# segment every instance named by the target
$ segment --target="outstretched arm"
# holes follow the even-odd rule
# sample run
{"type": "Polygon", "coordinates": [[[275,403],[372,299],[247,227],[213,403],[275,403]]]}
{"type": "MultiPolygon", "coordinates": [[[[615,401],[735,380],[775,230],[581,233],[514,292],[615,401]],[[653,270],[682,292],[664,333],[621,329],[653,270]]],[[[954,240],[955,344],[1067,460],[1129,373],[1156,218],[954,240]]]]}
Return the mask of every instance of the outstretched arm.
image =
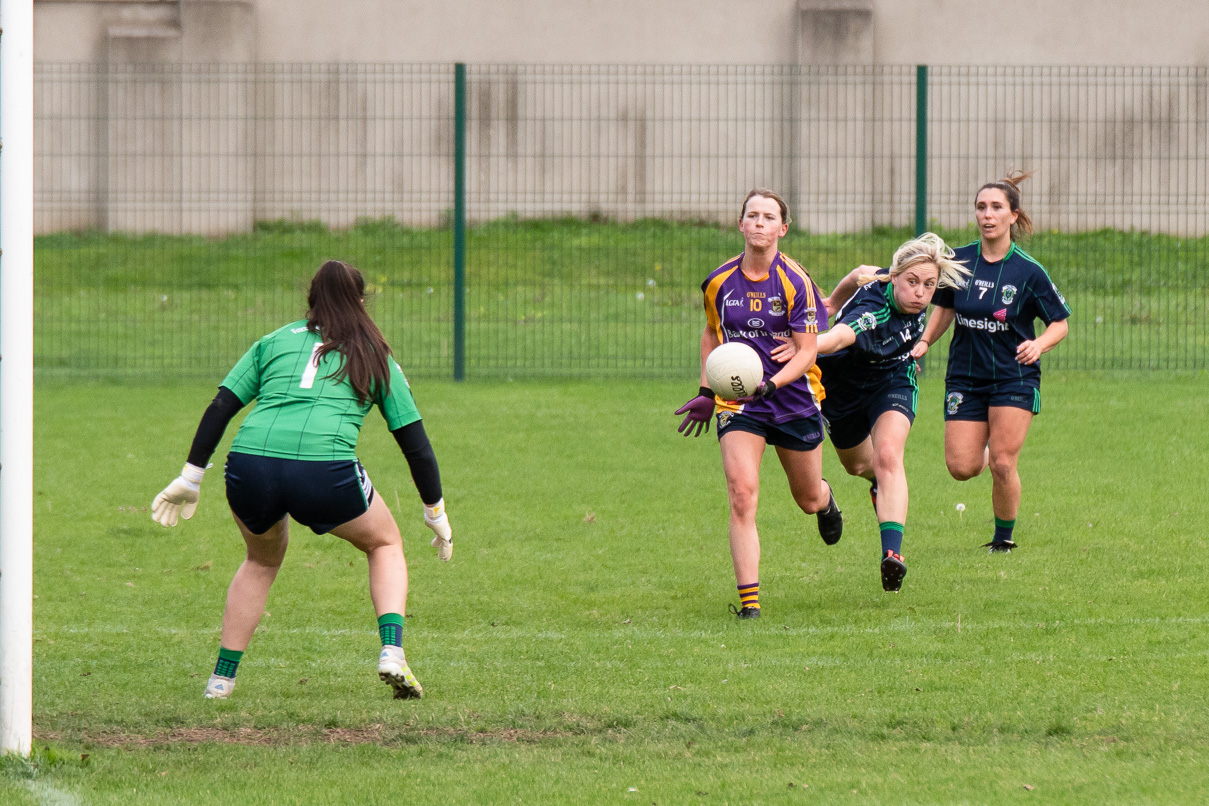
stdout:
{"type": "Polygon", "coordinates": [[[228,424],[244,404],[234,393],[225,387],[221,387],[201,419],[189,453],[187,462],[178,477],[154,498],[152,506],[152,519],[164,526],[175,526],[180,518],[190,519],[196,510],[200,493],[200,484],[203,479],[207,463],[220,442],[228,424]]]}
{"type": "Polygon", "coordinates": [[[411,475],[421,499],[426,506],[435,506],[442,498],[442,490],[439,469],[435,455],[421,420],[418,420],[391,432],[403,453],[408,464],[411,475]]]}
{"type": "Polygon", "coordinates": [[[927,353],[929,348],[943,335],[953,321],[955,314],[955,309],[935,306],[920,339],[912,349],[910,355],[915,359],[921,358],[927,353]]]}
{"type": "Polygon", "coordinates": [[[836,313],[856,292],[861,286],[859,278],[863,276],[868,276],[881,271],[880,267],[861,265],[851,271],[837,284],[828,297],[824,301],[829,318],[834,317],[836,313]]]}
{"type": "Polygon", "coordinates": [[[854,344],[856,339],[855,331],[848,325],[840,323],[833,326],[830,330],[818,336],[817,349],[820,356],[838,352],[854,344]]]}
{"type": "Polygon", "coordinates": [[[438,559],[448,561],[452,555],[452,530],[443,499],[439,468],[431,444],[421,421],[417,420],[391,432],[403,452],[416,487],[424,506],[424,523],[435,535],[430,544],[438,550],[438,559]]]}

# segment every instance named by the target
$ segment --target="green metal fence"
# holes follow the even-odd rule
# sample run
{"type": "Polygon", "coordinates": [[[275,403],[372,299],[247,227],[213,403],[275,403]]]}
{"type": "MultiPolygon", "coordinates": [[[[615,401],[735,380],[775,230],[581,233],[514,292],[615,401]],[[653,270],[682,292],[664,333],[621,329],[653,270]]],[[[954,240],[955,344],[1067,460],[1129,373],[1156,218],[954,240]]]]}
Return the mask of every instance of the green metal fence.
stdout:
{"type": "Polygon", "coordinates": [[[743,248],[734,224],[748,188],[770,186],[789,198],[796,224],[783,245],[826,289],[857,263],[886,263],[897,244],[925,226],[957,244],[973,240],[972,203],[976,188],[1012,168],[1037,170],[1025,187],[1025,203],[1039,230],[1026,248],[1045,264],[1074,309],[1069,339],[1043,361],[1053,368],[1204,370],[1209,354],[1209,73],[1205,68],[1078,68],[699,66],[376,65],[143,66],[41,63],[36,70],[36,360],[40,373],[76,377],[219,377],[257,336],[303,314],[306,280],[324,258],[343,258],[363,268],[374,287],[373,310],[409,374],[436,376],[694,376],[702,317],[699,284],[707,272],[743,248]]]}

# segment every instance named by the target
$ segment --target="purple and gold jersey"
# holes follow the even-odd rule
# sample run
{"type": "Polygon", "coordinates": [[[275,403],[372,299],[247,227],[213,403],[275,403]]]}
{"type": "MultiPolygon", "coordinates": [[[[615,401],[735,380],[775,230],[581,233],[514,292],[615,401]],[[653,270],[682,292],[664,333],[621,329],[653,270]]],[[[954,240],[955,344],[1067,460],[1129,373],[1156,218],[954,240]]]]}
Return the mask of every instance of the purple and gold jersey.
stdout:
{"type": "MultiPolygon", "coordinates": [[[[776,337],[790,339],[792,333],[816,333],[827,327],[827,316],[822,294],[804,269],[794,261],[778,252],[766,277],[756,281],[749,280],[740,269],[742,254],[715,269],[702,284],[708,326],[722,343],[735,341],[745,343],[754,348],[762,360],[765,381],[780,370],[781,366],[771,359],[771,351],[780,344],[776,337]]],[[[819,404],[824,396],[819,369],[812,365],[803,377],[785,385],[772,398],[743,403],[715,399],[720,411],[740,413],[776,423],[812,416],[819,413],[819,404]]]]}

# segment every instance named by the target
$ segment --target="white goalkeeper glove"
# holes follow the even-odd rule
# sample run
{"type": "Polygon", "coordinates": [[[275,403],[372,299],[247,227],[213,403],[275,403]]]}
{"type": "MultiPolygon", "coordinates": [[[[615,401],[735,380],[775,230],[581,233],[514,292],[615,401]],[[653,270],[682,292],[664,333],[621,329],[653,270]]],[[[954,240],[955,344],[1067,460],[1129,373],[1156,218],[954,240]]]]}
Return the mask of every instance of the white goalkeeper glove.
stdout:
{"type": "Polygon", "coordinates": [[[432,506],[424,505],[424,517],[425,525],[433,531],[436,536],[430,544],[438,550],[438,558],[442,561],[450,561],[452,554],[452,532],[450,523],[445,510],[445,503],[443,498],[432,506]]]}
{"type": "Polygon", "coordinates": [[[191,519],[198,505],[200,484],[206,469],[186,463],[179,476],[155,497],[152,506],[152,519],[166,527],[174,527],[178,522],[178,518],[191,519]]]}

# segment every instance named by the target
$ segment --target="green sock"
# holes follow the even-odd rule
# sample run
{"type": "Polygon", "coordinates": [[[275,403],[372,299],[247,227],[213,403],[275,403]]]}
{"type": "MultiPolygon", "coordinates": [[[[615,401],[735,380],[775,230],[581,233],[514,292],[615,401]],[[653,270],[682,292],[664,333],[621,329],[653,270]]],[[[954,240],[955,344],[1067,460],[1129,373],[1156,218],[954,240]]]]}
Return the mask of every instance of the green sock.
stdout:
{"type": "Polygon", "coordinates": [[[995,517],[994,521],[995,527],[993,538],[993,542],[998,543],[1012,541],[1012,535],[1016,519],[1006,520],[995,517]]]}
{"type": "Polygon", "coordinates": [[[382,646],[402,646],[401,640],[404,623],[403,615],[396,613],[388,613],[378,617],[378,627],[382,646]]]}
{"type": "Polygon", "coordinates": [[[242,658],[243,651],[235,651],[220,646],[218,658],[214,673],[219,676],[229,678],[235,678],[238,666],[242,658]]]}

